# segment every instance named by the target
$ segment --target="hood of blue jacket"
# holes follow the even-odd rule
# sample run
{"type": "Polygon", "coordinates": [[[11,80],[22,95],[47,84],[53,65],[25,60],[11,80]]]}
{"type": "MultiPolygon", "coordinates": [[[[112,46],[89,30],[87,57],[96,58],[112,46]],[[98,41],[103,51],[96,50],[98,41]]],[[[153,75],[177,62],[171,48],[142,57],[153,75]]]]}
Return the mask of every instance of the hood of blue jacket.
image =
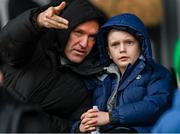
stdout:
{"type": "Polygon", "coordinates": [[[140,38],[141,54],[144,58],[145,59],[152,58],[152,52],[150,40],[149,36],[143,22],[136,16],[132,14],[128,13],[124,13],[126,14],[121,14],[113,17],[108,20],[101,28],[98,35],[98,45],[100,53],[100,59],[102,64],[104,65],[108,65],[110,62],[110,60],[106,50],[107,42],[107,34],[109,31],[109,30],[114,28],[117,29],[121,29],[130,33],[140,38]]]}

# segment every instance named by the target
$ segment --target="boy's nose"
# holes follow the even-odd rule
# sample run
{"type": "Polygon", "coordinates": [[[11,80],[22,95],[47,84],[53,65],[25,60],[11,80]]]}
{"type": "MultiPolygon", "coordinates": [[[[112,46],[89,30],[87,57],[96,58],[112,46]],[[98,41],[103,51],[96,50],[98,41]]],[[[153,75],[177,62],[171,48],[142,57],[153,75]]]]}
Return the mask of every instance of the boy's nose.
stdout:
{"type": "Polygon", "coordinates": [[[121,52],[124,52],[125,50],[126,49],[124,44],[121,44],[119,48],[120,53],[121,52]]]}

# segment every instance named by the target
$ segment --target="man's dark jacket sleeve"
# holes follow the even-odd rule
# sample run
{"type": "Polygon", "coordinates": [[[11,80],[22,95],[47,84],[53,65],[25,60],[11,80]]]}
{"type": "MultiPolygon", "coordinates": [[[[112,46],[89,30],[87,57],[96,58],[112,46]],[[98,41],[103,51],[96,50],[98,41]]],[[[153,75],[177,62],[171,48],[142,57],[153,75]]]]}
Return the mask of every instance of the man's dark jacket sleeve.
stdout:
{"type": "Polygon", "coordinates": [[[33,22],[33,15],[39,10],[35,9],[33,10],[29,10],[20,15],[12,21],[9,21],[7,25],[1,30],[0,35],[0,50],[2,55],[6,60],[9,64],[17,64],[18,62],[22,62],[28,59],[32,54],[32,53],[36,46],[33,45],[36,44],[32,42],[36,41],[40,35],[40,31],[36,28],[34,23],[33,22]]]}
{"type": "MultiPolygon", "coordinates": [[[[11,66],[15,66],[23,63],[30,59],[33,53],[35,48],[37,47],[35,42],[38,40],[41,35],[45,30],[42,30],[38,29],[34,21],[35,14],[41,10],[39,9],[32,9],[25,12],[11,21],[1,30],[0,35],[0,51],[1,55],[3,58],[3,60],[11,66]]],[[[57,117],[58,116],[49,115],[46,113],[42,113],[42,116],[43,114],[45,119],[46,117],[48,121],[47,123],[50,127],[53,133],[54,132],[66,132],[71,129],[71,126],[73,122],[69,120],[57,117]]]]}

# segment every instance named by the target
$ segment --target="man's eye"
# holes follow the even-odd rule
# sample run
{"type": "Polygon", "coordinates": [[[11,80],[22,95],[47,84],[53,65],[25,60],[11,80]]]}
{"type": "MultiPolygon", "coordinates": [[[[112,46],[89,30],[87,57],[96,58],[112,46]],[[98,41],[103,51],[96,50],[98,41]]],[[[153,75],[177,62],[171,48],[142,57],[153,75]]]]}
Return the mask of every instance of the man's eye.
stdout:
{"type": "Polygon", "coordinates": [[[96,37],[95,36],[91,36],[88,38],[92,41],[96,41],[96,37]]]}
{"type": "Polygon", "coordinates": [[[75,35],[78,36],[82,36],[84,34],[82,32],[78,31],[74,31],[75,35]]]}

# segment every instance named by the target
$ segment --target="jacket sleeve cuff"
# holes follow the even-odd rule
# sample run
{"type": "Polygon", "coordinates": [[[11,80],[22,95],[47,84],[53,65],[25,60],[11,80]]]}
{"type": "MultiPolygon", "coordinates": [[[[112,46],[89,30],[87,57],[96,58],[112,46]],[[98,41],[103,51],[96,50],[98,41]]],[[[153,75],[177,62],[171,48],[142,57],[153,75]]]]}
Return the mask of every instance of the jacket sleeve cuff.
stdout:
{"type": "Polygon", "coordinates": [[[47,29],[45,28],[40,28],[37,23],[37,18],[40,13],[44,11],[42,9],[37,11],[33,14],[32,19],[32,23],[35,29],[39,32],[45,31],[47,29]]]}
{"type": "Polygon", "coordinates": [[[112,111],[110,112],[109,113],[109,119],[111,124],[116,124],[118,121],[118,116],[116,112],[117,111],[112,111]]]}
{"type": "Polygon", "coordinates": [[[109,119],[110,123],[113,122],[112,115],[111,111],[110,113],[109,111],[109,119]]]}
{"type": "Polygon", "coordinates": [[[46,10],[50,5],[46,5],[44,6],[32,9],[31,17],[31,21],[33,26],[38,32],[44,31],[48,28],[40,28],[37,23],[37,16],[42,12],[46,10]]]}

